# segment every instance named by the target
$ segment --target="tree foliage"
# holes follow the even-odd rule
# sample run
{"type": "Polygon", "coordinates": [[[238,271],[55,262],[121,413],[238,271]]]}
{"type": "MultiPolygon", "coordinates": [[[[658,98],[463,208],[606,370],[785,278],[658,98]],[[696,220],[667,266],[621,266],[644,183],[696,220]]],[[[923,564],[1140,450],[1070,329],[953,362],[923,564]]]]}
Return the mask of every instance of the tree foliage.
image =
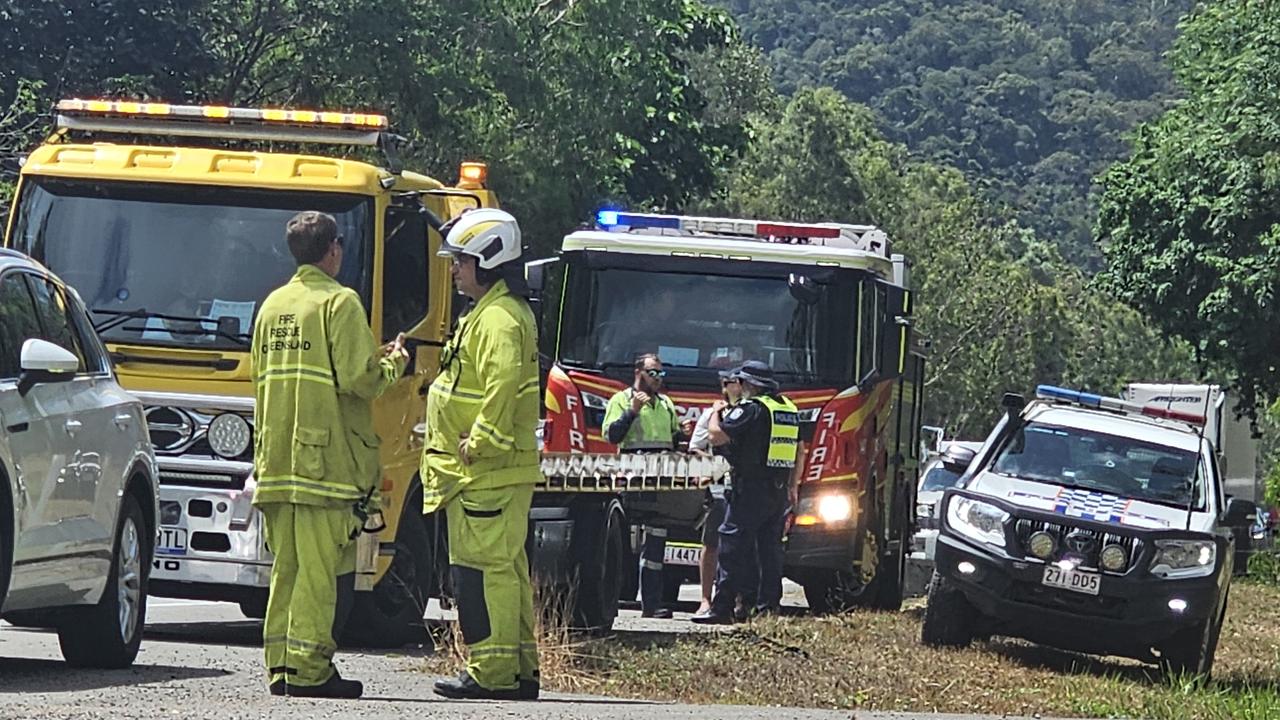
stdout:
{"type": "Polygon", "coordinates": [[[1125,381],[1149,379],[1194,379],[1187,349],[1164,342],[1137,314],[1090,286],[1081,272],[1064,261],[1050,244],[1037,240],[1033,231],[1000,218],[979,198],[958,170],[912,159],[904,146],[890,141],[877,130],[873,113],[828,89],[798,91],[779,117],[759,120],[758,140],[729,176],[726,191],[708,210],[802,221],[850,221],[874,223],[888,231],[895,250],[908,255],[921,301],[917,310],[918,330],[933,341],[933,352],[928,364],[926,413],[930,422],[967,437],[982,437],[998,412],[999,393],[1008,390],[1027,392],[1040,382],[1062,383],[1116,394],[1125,381]]]}
{"type": "Polygon", "coordinates": [[[1092,217],[1091,178],[1127,152],[1126,132],[1165,108],[1174,94],[1169,72],[1161,57],[1174,37],[1176,20],[1192,6],[1191,0],[1110,1],[1100,0],[966,0],[720,0],[742,23],[747,36],[766,50],[785,92],[808,86],[830,85],[879,114],[888,137],[931,159],[960,169],[987,197],[1012,209],[1022,224],[1055,243],[1067,259],[1092,271],[1100,266],[1090,233],[1092,217]]]}
{"type": "Polygon", "coordinates": [[[1206,364],[1225,369],[1238,391],[1243,410],[1251,411],[1280,395],[1277,353],[1280,348],[1280,306],[1275,295],[1280,276],[1280,91],[1275,68],[1280,67],[1280,6],[1246,0],[1225,0],[1204,6],[1188,19],[1171,55],[1174,69],[1188,96],[1172,110],[1138,131],[1132,156],[1105,173],[1097,230],[1110,265],[1103,279],[1117,296],[1152,317],[1166,332],[1187,339],[1206,364]]]}
{"type": "Polygon", "coordinates": [[[244,104],[372,109],[387,112],[414,144],[408,161],[448,180],[462,158],[481,158],[494,164],[493,181],[544,248],[606,196],[661,209],[675,209],[714,186],[719,168],[737,156],[748,141],[741,115],[713,111],[703,86],[712,94],[747,87],[697,72],[750,65],[729,16],[694,0],[615,0],[610,2],[491,0],[390,0],[373,4],[346,0],[123,0],[66,4],[47,0],[0,0],[0,56],[22,60],[0,70],[0,101],[16,97],[18,82],[36,82],[42,109],[68,93],[244,104]],[[87,39],[112,37],[110,44],[87,39]]]}

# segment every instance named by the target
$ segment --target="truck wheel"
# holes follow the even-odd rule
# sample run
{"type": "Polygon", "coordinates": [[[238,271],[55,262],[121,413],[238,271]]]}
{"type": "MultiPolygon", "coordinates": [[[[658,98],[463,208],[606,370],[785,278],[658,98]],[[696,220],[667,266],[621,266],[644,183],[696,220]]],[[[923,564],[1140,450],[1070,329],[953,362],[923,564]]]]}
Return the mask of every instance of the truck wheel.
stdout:
{"type": "Polygon", "coordinates": [[[1216,619],[1210,617],[1195,625],[1180,631],[1158,648],[1161,654],[1160,667],[1164,673],[1175,676],[1188,675],[1202,676],[1206,679],[1210,676],[1222,625],[1225,618],[1226,603],[1225,599],[1216,619]]]}
{"type": "Polygon", "coordinates": [[[634,603],[638,601],[640,587],[639,582],[639,556],[631,551],[625,539],[626,534],[624,530],[624,537],[621,570],[621,578],[620,601],[634,603]]]}
{"type": "Polygon", "coordinates": [[[897,504],[897,520],[893,537],[881,539],[887,553],[880,555],[876,574],[861,601],[866,607],[877,610],[897,612],[901,610],[904,593],[908,551],[910,542],[908,530],[911,526],[911,516],[914,506],[907,498],[899,497],[897,504]]]}
{"type": "Polygon", "coordinates": [[[425,519],[421,511],[422,500],[420,491],[415,491],[407,498],[395,536],[393,560],[387,571],[370,592],[357,592],[353,609],[343,635],[344,644],[356,646],[390,648],[427,641],[424,617],[431,585],[432,549],[425,519]]]}
{"type": "Polygon", "coordinates": [[[682,567],[678,566],[674,567],[665,567],[663,571],[663,603],[669,607],[675,605],[679,600],[679,594],[689,572],[682,567]]]}
{"type": "Polygon", "coordinates": [[[238,603],[240,611],[248,618],[255,619],[261,619],[265,618],[268,599],[268,590],[257,591],[241,599],[238,603]]]}
{"type": "Polygon", "coordinates": [[[978,619],[977,611],[958,588],[953,587],[947,579],[935,571],[932,577],[920,638],[925,645],[939,647],[967,647],[975,637],[975,626],[978,619]]]}
{"type": "Polygon", "coordinates": [[[575,565],[577,569],[577,584],[574,602],[573,620],[576,627],[603,634],[611,630],[616,619],[622,590],[626,556],[621,512],[609,509],[607,519],[600,517],[607,509],[596,507],[575,519],[575,536],[578,541],[574,546],[575,565]],[[585,529],[586,533],[579,533],[578,529],[585,529]]]}
{"type": "Polygon", "coordinates": [[[122,497],[121,512],[114,543],[110,572],[101,599],[92,607],[70,609],[58,627],[59,640],[64,658],[72,667],[125,668],[132,664],[139,650],[146,615],[147,585],[151,564],[155,531],[147,525],[138,501],[130,493],[122,497]]]}
{"type": "Polygon", "coordinates": [[[906,554],[900,542],[897,551],[894,555],[883,556],[872,585],[865,594],[867,607],[878,610],[896,612],[901,610],[904,592],[904,581],[906,569],[906,554]]]}
{"type": "Polygon", "coordinates": [[[812,614],[819,615],[844,612],[857,606],[863,588],[854,574],[846,571],[820,571],[806,577],[801,583],[804,591],[806,601],[812,614]]]}

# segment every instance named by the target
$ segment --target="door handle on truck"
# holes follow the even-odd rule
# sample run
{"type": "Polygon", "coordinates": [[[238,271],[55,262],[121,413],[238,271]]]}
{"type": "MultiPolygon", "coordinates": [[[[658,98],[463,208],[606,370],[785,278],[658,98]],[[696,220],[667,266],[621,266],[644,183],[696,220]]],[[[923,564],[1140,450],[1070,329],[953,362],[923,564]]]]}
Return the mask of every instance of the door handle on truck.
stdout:
{"type": "Polygon", "coordinates": [[[66,432],[69,436],[74,436],[83,426],[81,422],[73,419],[68,419],[65,423],[64,427],[66,432]]]}
{"type": "Polygon", "coordinates": [[[114,419],[115,425],[122,431],[127,429],[132,425],[133,419],[133,414],[126,412],[115,414],[114,419]]]}

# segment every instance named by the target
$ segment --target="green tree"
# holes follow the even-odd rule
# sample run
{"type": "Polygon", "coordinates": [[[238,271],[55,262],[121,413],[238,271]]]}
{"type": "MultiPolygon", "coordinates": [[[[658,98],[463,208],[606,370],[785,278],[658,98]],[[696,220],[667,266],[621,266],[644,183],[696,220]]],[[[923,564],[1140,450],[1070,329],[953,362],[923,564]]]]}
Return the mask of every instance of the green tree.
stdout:
{"type": "Polygon", "coordinates": [[[1280,66],[1280,6],[1248,0],[1224,0],[1203,6],[1187,20],[1171,54],[1174,70],[1188,97],[1175,108],[1137,132],[1132,156],[1106,172],[1096,234],[1104,241],[1109,267],[1103,278],[1109,290],[1150,317],[1167,333],[1187,339],[1203,363],[1223,369],[1236,389],[1243,410],[1250,412],[1280,395],[1276,356],[1280,343],[1280,309],[1275,292],[1280,283],[1280,135],[1280,90],[1274,70],[1280,66]]]}
{"type": "Polygon", "coordinates": [[[934,342],[928,367],[926,412],[930,422],[967,437],[983,436],[998,412],[999,394],[1006,390],[1029,392],[1038,383],[1063,383],[1114,393],[1127,381],[1191,376],[1186,350],[1164,342],[1133,312],[1102,294],[1033,231],[997,217],[956,169],[912,159],[904,147],[880,135],[871,112],[829,89],[799,90],[780,115],[758,119],[756,142],[728,176],[723,194],[705,209],[711,212],[806,221],[838,221],[875,224],[888,231],[895,252],[904,252],[913,263],[918,329],[934,342]]]}
{"type": "Polygon", "coordinates": [[[745,34],[767,52],[784,93],[827,84],[875,111],[888,138],[929,159],[960,169],[986,198],[1054,244],[1072,262],[1093,271],[1100,268],[1100,257],[1090,234],[1095,207],[1091,178],[1127,152],[1126,134],[1135,124],[1158,114],[1174,96],[1171,76],[1161,57],[1171,44],[1177,19],[1193,5],[1192,0],[1137,2],[1002,0],[720,0],[742,22],[745,34]]]}
{"type": "Polygon", "coordinates": [[[729,108],[736,99],[761,100],[753,83],[763,75],[727,15],[696,0],[619,0],[611,2],[492,0],[390,0],[373,4],[346,0],[123,0],[89,3],[0,1],[0,56],[21,61],[0,69],[0,101],[14,98],[19,79],[38,89],[35,108],[42,111],[61,95],[74,94],[299,107],[344,107],[384,111],[412,142],[406,162],[448,181],[461,159],[489,160],[493,184],[522,219],[536,245],[545,250],[605,198],[673,211],[707,191],[748,142],[743,114],[729,108]],[[744,77],[727,80],[723,73],[741,70],[744,77]],[[112,43],[85,41],[110,36],[112,43]]]}

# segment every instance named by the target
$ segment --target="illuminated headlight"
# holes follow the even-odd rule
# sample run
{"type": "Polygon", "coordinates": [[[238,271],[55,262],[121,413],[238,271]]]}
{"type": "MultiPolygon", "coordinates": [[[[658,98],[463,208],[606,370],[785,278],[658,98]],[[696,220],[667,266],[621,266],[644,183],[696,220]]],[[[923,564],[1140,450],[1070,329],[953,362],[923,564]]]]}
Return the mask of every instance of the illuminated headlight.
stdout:
{"type": "Polygon", "coordinates": [[[962,496],[957,496],[947,505],[947,523],[950,528],[961,536],[980,542],[1000,547],[1005,545],[1004,523],[1009,517],[1008,513],[991,504],[962,496]]]}
{"type": "Polygon", "coordinates": [[[1216,543],[1210,540],[1166,539],[1155,541],[1156,551],[1150,570],[1152,574],[1167,578],[1185,578],[1206,576],[1212,574],[1216,559],[1216,543]]]}
{"type": "Polygon", "coordinates": [[[826,495],[821,497],[818,503],[818,514],[824,523],[831,524],[846,521],[852,516],[852,503],[849,497],[845,495],[826,495]]]}
{"type": "Polygon", "coordinates": [[[848,495],[840,494],[827,494],[817,496],[807,497],[800,500],[796,509],[795,524],[801,526],[811,526],[820,524],[838,524],[849,520],[853,515],[854,508],[852,500],[848,495]]]}
{"type": "Polygon", "coordinates": [[[1049,560],[1055,552],[1057,546],[1057,542],[1053,535],[1044,531],[1037,531],[1028,538],[1028,549],[1032,556],[1045,561],[1049,560]]]}
{"type": "Polygon", "coordinates": [[[243,454],[249,447],[252,437],[251,429],[247,421],[240,415],[233,413],[224,413],[214,418],[209,426],[207,436],[210,447],[216,455],[226,458],[235,458],[243,454]]]}
{"type": "Polygon", "coordinates": [[[1101,551],[1099,557],[1100,562],[1103,569],[1112,572],[1121,572],[1127,567],[1128,561],[1128,554],[1121,545],[1111,544],[1104,547],[1101,551]]]}

